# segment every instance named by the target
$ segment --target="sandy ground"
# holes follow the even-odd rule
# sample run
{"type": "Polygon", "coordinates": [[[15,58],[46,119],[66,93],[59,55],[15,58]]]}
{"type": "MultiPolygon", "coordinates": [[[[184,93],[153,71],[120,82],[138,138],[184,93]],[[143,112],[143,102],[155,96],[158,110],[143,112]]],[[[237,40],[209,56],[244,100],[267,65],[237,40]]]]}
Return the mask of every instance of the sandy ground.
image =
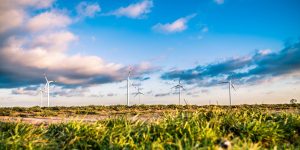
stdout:
{"type": "MultiPolygon", "coordinates": [[[[85,116],[67,117],[14,117],[4,116],[0,116],[0,121],[5,122],[18,122],[34,124],[36,125],[43,124],[61,123],[63,123],[75,121],[80,121],[84,122],[91,123],[102,120],[115,117],[117,116],[101,116],[91,115],[87,115],[85,116]]],[[[151,115],[153,116],[145,115],[138,115],[136,116],[125,116],[129,119],[135,121],[135,120],[146,121],[154,121],[162,117],[159,115],[151,115]]]]}
{"type": "Polygon", "coordinates": [[[96,122],[98,120],[105,119],[100,117],[94,118],[87,118],[81,117],[71,118],[53,117],[34,117],[36,118],[28,117],[13,117],[1,116],[0,119],[0,121],[7,122],[18,122],[34,124],[43,124],[60,123],[74,121],[92,122],[96,122]]]}

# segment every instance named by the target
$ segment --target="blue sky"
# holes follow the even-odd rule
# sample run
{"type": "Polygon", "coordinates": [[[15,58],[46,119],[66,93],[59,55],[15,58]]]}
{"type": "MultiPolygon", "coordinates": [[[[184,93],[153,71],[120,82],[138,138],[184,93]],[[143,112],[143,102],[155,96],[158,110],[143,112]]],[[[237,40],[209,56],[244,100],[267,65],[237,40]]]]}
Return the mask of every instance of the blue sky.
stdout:
{"type": "MultiPolygon", "coordinates": [[[[159,0],[116,0],[112,1],[100,0],[81,1],[77,0],[47,0],[43,1],[31,0],[5,0],[0,8],[0,12],[5,15],[0,16],[0,94],[2,106],[30,106],[39,104],[39,98],[38,89],[42,87],[44,83],[43,73],[47,73],[50,79],[58,81],[52,88],[53,105],[125,104],[125,79],[129,68],[133,68],[133,84],[140,84],[146,94],[143,98],[145,104],[166,104],[177,103],[177,93],[169,89],[176,84],[176,80],[181,79],[186,88],[183,97],[193,104],[207,104],[208,100],[228,105],[227,87],[216,83],[226,80],[233,79],[239,88],[234,94],[235,104],[252,103],[285,103],[294,98],[299,99],[300,65],[299,59],[300,12],[299,8],[300,2],[296,0],[275,0],[271,1],[245,0],[190,0],[186,1],[178,0],[167,1],[159,0]],[[253,97],[247,96],[251,90],[253,97]],[[142,78],[148,79],[143,81],[137,80],[142,78]]],[[[132,95],[136,90],[137,86],[131,86],[132,95]]],[[[136,102],[133,96],[133,104],[136,102]]]]}
{"type": "MultiPolygon", "coordinates": [[[[191,1],[187,2],[177,1],[173,1],[171,6],[169,2],[159,1],[153,1],[153,6],[150,13],[139,19],[133,19],[125,17],[103,16],[99,13],[99,17],[87,20],[74,25],[71,29],[88,39],[82,42],[82,48],[88,50],[88,53],[94,53],[113,61],[119,61],[123,63],[135,63],[135,60],[130,61],[127,57],[134,56],[138,56],[139,60],[145,60],[160,56],[165,51],[169,49],[176,49],[172,52],[177,56],[181,56],[182,52],[189,52],[182,56],[189,59],[180,58],[186,61],[210,61],[222,57],[229,57],[235,55],[246,54],[256,49],[281,49],[285,39],[292,38],[297,38],[300,32],[298,27],[300,23],[299,18],[298,1],[291,2],[273,1],[271,5],[269,2],[246,1],[227,1],[222,4],[217,4],[213,1],[210,0],[206,1],[191,1]],[[153,31],[152,28],[156,23],[169,23],[174,21],[179,18],[187,16],[193,14],[198,14],[187,23],[187,28],[184,32],[177,33],[161,34],[153,31]],[[92,43],[89,36],[94,36],[98,41],[92,43]],[[210,53],[205,56],[201,56],[205,51],[210,53]],[[209,30],[202,34],[204,28],[209,30]],[[123,52],[116,53],[117,48],[123,52]],[[98,42],[104,42],[100,46],[98,42]],[[128,56],[124,58],[124,54],[128,56]],[[213,54],[213,57],[208,56],[213,54]]],[[[130,1],[107,2],[98,1],[101,5],[103,15],[104,14],[120,7],[129,5],[135,2],[130,1]]],[[[77,5],[75,0],[73,4],[68,4],[71,8],[77,5]]],[[[173,59],[167,66],[176,63],[173,59]]]]}

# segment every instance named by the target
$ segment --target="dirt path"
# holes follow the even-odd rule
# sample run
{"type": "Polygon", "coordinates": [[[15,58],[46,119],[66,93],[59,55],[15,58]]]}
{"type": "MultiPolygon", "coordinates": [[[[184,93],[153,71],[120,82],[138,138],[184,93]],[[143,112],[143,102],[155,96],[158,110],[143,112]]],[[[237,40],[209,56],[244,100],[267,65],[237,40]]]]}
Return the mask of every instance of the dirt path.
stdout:
{"type": "MultiPolygon", "coordinates": [[[[68,117],[69,118],[63,117],[14,117],[4,116],[0,116],[0,121],[5,122],[19,122],[33,124],[35,125],[44,124],[61,123],[63,123],[75,121],[89,122],[91,123],[109,118],[113,118],[117,116],[112,116],[106,115],[108,116],[104,116],[86,115],[88,116],[84,116],[68,117]]],[[[135,121],[135,120],[146,121],[152,121],[160,118],[162,116],[155,115],[151,116],[147,115],[141,115],[137,116],[125,116],[129,119],[135,121]]]]}
{"type": "Polygon", "coordinates": [[[102,120],[99,118],[93,118],[95,119],[89,118],[71,118],[53,117],[34,118],[28,117],[8,117],[4,116],[6,117],[0,117],[0,121],[7,122],[20,122],[34,124],[45,124],[58,123],[74,121],[94,122],[98,120],[102,120]]]}

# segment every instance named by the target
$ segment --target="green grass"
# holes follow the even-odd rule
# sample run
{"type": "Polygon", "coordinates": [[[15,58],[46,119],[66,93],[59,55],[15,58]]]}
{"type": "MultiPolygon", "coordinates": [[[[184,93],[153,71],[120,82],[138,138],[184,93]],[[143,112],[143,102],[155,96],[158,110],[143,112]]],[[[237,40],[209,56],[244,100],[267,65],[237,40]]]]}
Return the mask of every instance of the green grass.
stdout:
{"type": "MultiPolygon", "coordinates": [[[[84,107],[87,112],[99,111],[97,107],[105,110],[116,111],[139,111],[147,109],[156,110],[175,109],[176,111],[172,113],[165,113],[163,117],[153,121],[132,120],[123,116],[116,116],[93,123],[86,123],[77,121],[64,123],[45,125],[39,125],[25,124],[20,122],[14,123],[0,122],[0,149],[219,149],[224,141],[230,141],[232,149],[300,149],[300,124],[299,105],[273,105],[272,108],[258,105],[251,106],[221,107],[215,107],[177,106],[135,106],[129,108],[125,106],[109,106],[111,107],[96,106],[84,107]],[[279,112],[276,111],[292,108],[297,113],[279,112]]],[[[17,108],[21,112],[30,112],[35,109],[38,112],[48,111],[53,112],[65,110],[71,111],[74,113],[82,113],[80,107],[68,108],[45,108],[41,109],[33,108],[17,108]]]]}
{"type": "Polygon", "coordinates": [[[200,111],[204,111],[208,109],[213,107],[222,109],[226,109],[230,108],[239,110],[242,109],[258,109],[262,111],[294,111],[299,112],[300,104],[281,104],[271,105],[266,104],[262,105],[239,105],[230,107],[228,106],[217,106],[209,105],[211,106],[181,105],[182,106],[176,105],[136,105],[128,107],[124,105],[104,106],[93,106],[95,105],[88,106],[66,107],[61,106],[53,107],[41,107],[37,106],[33,107],[14,107],[0,108],[0,116],[28,117],[43,117],[60,116],[69,117],[67,116],[88,115],[101,115],[105,114],[109,115],[120,114],[144,114],[162,112],[185,111],[191,112],[200,111]]]}

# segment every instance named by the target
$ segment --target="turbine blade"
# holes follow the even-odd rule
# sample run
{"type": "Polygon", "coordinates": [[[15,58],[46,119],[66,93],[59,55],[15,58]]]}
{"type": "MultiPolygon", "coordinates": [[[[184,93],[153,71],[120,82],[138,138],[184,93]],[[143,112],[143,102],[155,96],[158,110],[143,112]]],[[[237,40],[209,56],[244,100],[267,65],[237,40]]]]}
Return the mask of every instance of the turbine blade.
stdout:
{"type": "Polygon", "coordinates": [[[48,81],[46,74],[44,74],[44,77],[46,81],[47,83],[48,81]]]}
{"type": "Polygon", "coordinates": [[[233,84],[231,84],[231,86],[236,92],[236,90],[233,84]]]}
{"type": "Polygon", "coordinates": [[[184,98],[184,101],[187,106],[188,104],[184,98]]]}

